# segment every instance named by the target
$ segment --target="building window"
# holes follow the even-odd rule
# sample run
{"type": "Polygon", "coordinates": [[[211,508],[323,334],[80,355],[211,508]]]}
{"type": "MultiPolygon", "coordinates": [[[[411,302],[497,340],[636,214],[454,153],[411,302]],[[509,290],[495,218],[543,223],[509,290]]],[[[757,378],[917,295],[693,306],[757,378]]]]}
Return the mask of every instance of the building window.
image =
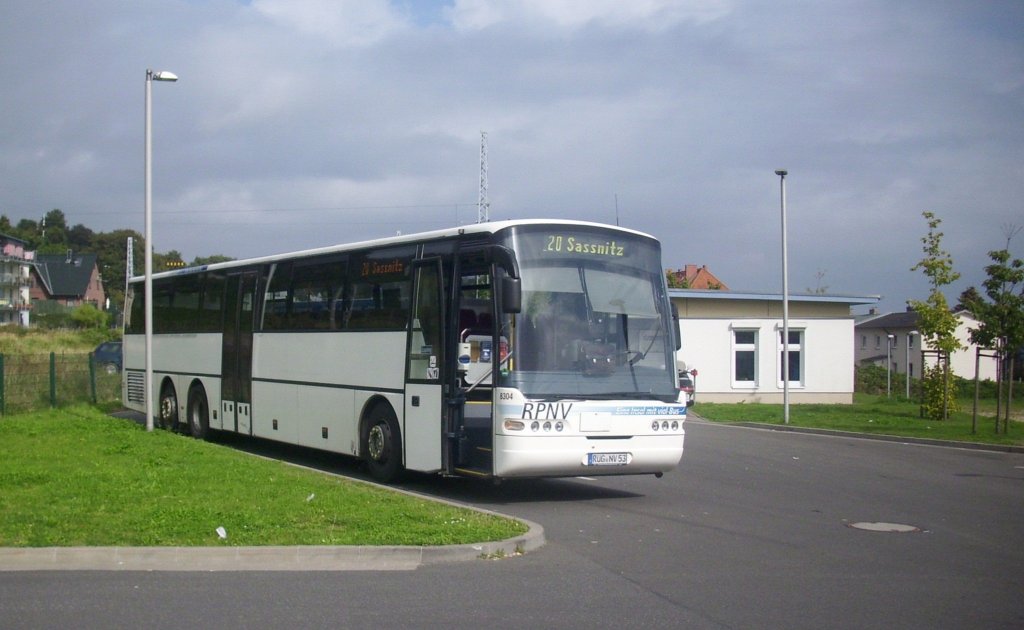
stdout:
{"type": "Polygon", "coordinates": [[[864,349],[867,347],[867,335],[861,335],[861,348],[864,349]]]}
{"type": "Polygon", "coordinates": [[[757,344],[758,332],[755,328],[746,330],[733,330],[732,350],[733,360],[733,387],[756,387],[757,344]]]}
{"type": "MultiPolygon", "coordinates": [[[[796,383],[802,384],[803,369],[802,371],[803,344],[804,330],[788,330],[789,337],[788,352],[789,380],[790,384],[796,383]]],[[[780,329],[778,337],[779,365],[778,378],[778,382],[781,387],[784,377],[783,364],[785,354],[783,344],[783,331],[780,329]]]]}

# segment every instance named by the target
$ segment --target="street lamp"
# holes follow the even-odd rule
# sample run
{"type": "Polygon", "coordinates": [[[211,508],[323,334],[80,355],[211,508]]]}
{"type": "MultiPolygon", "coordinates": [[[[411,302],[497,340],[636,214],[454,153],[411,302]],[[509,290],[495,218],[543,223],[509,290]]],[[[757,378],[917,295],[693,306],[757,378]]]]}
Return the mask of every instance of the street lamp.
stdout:
{"type": "Polygon", "coordinates": [[[144,309],[145,313],[145,393],[144,400],[146,408],[146,431],[152,431],[154,427],[152,401],[153,383],[152,337],[153,325],[152,258],[151,164],[151,89],[152,81],[175,82],[179,77],[168,71],[153,71],[148,68],[146,72],[145,95],[145,257],[144,309]]]}
{"type": "Polygon", "coordinates": [[[892,350],[892,346],[896,336],[892,334],[887,334],[887,364],[886,362],[887,369],[887,397],[891,397],[891,373],[892,365],[891,360],[892,350]]]}
{"type": "Polygon", "coordinates": [[[784,419],[784,424],[788,424],[790,419],[789,400],[789,363],[788,340],[789,336],[788,307],[788,268],[787,245],[786,203],[785,178],[789,171],[781,169],[774,172],[780,177],[781,219],[782,247],[783,304],[783,338],[782,363],[783,385],[784,419]]]}
{"type": "Polygon", "coordinates": [[[910,385],[911,374],[910,371],[910,351],[914,335],[919,335],[919,331],[913,330],[907,333],[907,341],[905,351],[905,365],[906,387],[906,397],[909,401],[911,388],[910,385]]]}

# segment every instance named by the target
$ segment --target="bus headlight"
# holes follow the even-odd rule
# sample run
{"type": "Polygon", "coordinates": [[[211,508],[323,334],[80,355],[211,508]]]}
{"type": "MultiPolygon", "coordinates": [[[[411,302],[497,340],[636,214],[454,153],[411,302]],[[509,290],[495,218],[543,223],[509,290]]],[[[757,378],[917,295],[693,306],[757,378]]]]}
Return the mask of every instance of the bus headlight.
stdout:
{"type": "Polygon", "coordinates": [[[655,420],[655,421],[652,422],[652,430],[654,431],[658,431],[660,427],[659,422],[655,420]]]}
{"type": "Polygon", "coordinates": [[[504,420],[504,429],[511,431],[522,431],[525,427],[525,423],[519,420],[509,419],[504,420]]]}
{"type": "Polygon", "coordinates": [[[533,421],[530,426],[531,431],[535,432],[539,431],[540,427],[540,423],[537,421],[533,421]]]}
{"type": "Polygon", "coordinates": [[[564,426],[563,422],[559,421],[555,423],[555,428],[556,432],[562,432],[564,428],[564,426]]]}
{"type": "Polygon", "coordinates": [[[552,425],[550,421],[546,421],[543,426],[544,432],[548,432],[552,429],[552,425]]]}

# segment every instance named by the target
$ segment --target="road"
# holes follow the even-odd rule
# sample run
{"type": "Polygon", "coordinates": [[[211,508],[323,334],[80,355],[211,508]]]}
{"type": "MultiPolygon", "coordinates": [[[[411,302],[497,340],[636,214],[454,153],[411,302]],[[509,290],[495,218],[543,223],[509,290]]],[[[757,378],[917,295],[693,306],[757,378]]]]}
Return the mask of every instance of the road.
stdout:
{"type": "MultiPolygon", "coordinates": [[[[508,482],[498,487],[474,481],[415,477],[404,488],[519,516],[544,525],[545,547],[521,557],[426,566],[414,571],[363,571],[330,573],[0,572],[0,628],[76,627],[245,628],[338,628],[342,627],[493,628],[1021,628],[1024,623],[1024,455],[778,432],[691,422],[682,467],[662,478],[634,477],[508,482]],[[907,526],[908,532],[885,531],[890,525],[907,526]]],[[[354,468],[293,449],[281,449],[277,455],[348,475],[354,468]]]]}

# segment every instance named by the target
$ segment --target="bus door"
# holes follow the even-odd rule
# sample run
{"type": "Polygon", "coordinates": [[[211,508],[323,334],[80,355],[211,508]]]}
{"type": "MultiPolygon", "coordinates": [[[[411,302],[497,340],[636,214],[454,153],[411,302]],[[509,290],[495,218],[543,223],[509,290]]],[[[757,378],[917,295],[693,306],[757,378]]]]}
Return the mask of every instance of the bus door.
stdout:
{"type": "Polygon", "coordinates": [[[413,306],[407,338],[407,361],[404,411],[405,425],[403,430],[406,468],[421,471],[436,471],[446,468],[443,464],[444,438],[447,414],[444,392],[445,362],[443,288],[441,258],[418,260],[413,264],[414,292],[413,306]]]}
{"type": "Polygon", "coordinates": [[[470,255],[461,259],[457,300],[458,328],[456,343],[457,374],[456,385],[460,399],[464,402],[455,433],[457,440],[455,456],[455,470],[465,474],[490,475],[493,471],[493,367],[507,349],[507,340],[495,335],[494,294],[492,287],[492,265],[470,255]]]}
{"type": "Polygon", "coordinates": [[[251,410],[253,335],[253,321],[257,275],[255,270],[226,277],[225,315],[223,323],[221,409],[223,429],[246,434],[252,434],[251,410]]]}

